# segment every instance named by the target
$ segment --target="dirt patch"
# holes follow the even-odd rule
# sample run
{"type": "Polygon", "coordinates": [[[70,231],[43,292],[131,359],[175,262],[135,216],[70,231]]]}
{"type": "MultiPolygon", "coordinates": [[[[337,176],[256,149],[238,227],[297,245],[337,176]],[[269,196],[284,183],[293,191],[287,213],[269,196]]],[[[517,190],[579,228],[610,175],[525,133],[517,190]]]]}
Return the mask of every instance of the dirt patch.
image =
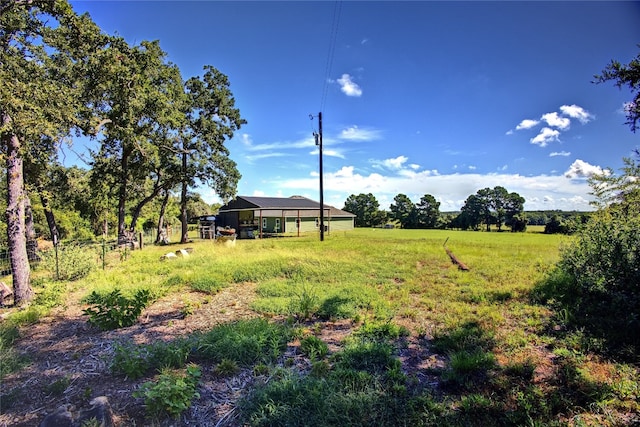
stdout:
{"type": "MultiPolygon", "coordinates": [[[[132,392],[148,379],[132,380],[110,373],[110,364],[116,343],[128,340],[138,344],[148,344],[159,340],[168,341],[199,331],[206,331],[219,324],[235,320],[252,318],[260,316],[249,307],[256,296],[254,283],[243,283],[224,289],[214,296],[190,291],[161,298],[144,311],[136,325],[112,331],[101,331],[87,323],[87,317],[82,314],[81,294],[70,295],[65,307],[58,308],[49,316],[21,330],[20,338],[13,347],[28,359],[29,364],[18,372],[9,375],[3,380],[0,404],[0,426],[37,426],[44,417],[63,405],[79,408],[86,407],[92,398],[106,395],[117,417],[118,426],[147,425],[142,399],[132,398],[132,392]]],[[[213,366],[201,366],[202,374],[199,390],[200,397],[180,420],[166,425],[229,426],[237,425],[236,402],[260,379],[250,370],[244,370],[232,377],[221,377],[215,373],[213,366]]],[[[416,339],[410,339],[399,355],[406,372],[413,375],[426,385],[435,384],[435,379],[423,373],[442,362],[432,357],[416,339]]],[[[331,352],[338,352],[344,339],[356,326],[349,320],[335,322],[309,323],[308,329],[328,344],[331,352]]],[[[304,372],[310,369],[310,363],[299,351],[299,342],[292,342],[280,361],[289,367],[304,372]]]]}

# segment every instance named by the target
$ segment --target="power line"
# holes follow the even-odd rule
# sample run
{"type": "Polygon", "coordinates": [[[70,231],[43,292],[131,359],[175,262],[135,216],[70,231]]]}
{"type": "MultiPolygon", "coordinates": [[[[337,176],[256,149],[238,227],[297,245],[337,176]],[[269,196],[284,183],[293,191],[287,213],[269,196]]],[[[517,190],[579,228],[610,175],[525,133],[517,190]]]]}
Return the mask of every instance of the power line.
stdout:
{"type": "Polygon", "coordinates": [[[330,40],[325,69],[324,81],[319,112],[323,111],[327,95],[329,84],[329,78],[330,78],[335,49],[336,42],[339,25],[342,2],[337,0],[334,5],[331,31],[330,32],[330,40]]]}

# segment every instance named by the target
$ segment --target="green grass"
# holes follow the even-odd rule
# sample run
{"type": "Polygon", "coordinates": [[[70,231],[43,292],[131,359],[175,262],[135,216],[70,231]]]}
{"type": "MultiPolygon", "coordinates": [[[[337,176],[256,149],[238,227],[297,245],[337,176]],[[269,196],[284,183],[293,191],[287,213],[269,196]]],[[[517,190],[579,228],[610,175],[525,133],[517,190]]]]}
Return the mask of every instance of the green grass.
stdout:
{"type": "MultiPolygon", "coordinates": [[[[96,270],[72,285],[77,289],[106,293],[116,288],[129,295],[140,289],[151,289],[154,298],[190,290],[214,294],[225,288],[253,283],[258,294],[251,307],[266,318],[225,324],[174,342],[143,346],[125,342],[117,345],[113,371],[132,377],[146,377],[166,367],[181,369],[193,361],[219,375],[230,375],[244,368],[270,380],[259,382],[238,407],[238,416],[247,426],[308,425],[366,425],[464,426],[487,425],[624,425],[630,420],[638,422],[640,373],[637,365],[606,359],[596,351],[601,344],[577,331],[566,331],[562,313],[553,312],[553,305],[541,305],[532,293],[538,284],[548,281],[561,248],[571,237],[538,233],[495,233],[436,230],[358,229],[352,232],[329,233],[323,243],[315,236],[292,238],[237,241],[235,248],[204,241],[133,251],[121,262],[111,262],[106,270],[96,270]],[[353,326],[352,335],[331,352],[321,336],[322,328],[330,322],[345,320],[353,326]],[[309,360],[310,372],[303,373],[281,360],[286,344],[300,337],[300,354],[309,360]],[[409,342],[424,363],[415,376],[403,372],[401,358],[409,342]],[[160,262],[162,254],[188,246],[194,249],[189,257],[160,262]],[[462,272],[452,264],[442,245],[447,239],[447,248],[471,269],[462,272]],[[292,325],[305,329],[312,323],[311,332],[300,334],[292,325]],[[428,365],[430,359],[443,361],[440,365],[428,365]]],[[[3,349],[11,349],[11,339],[0,341],[3,349]]],[[[26,319],[14,323],[19,326],[38,319],[26,319]]]]}

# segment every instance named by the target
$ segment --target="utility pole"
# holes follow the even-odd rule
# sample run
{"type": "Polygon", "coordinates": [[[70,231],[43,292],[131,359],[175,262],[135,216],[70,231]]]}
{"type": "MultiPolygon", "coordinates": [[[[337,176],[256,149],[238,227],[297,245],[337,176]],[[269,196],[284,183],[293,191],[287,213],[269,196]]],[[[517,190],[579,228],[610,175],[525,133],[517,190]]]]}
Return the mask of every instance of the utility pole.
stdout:
{"type": "Polygon", "coordinates": [[[323,184],[323,144],[322,137],[323,139],[322,124],[322,114],[320,111],[318,114],[319,128],[319,132],[315,133],[314,131],[315,143],[319,148],[319,180],[320,202],[320,241],[324,241],[324,207],[323,184]]]}

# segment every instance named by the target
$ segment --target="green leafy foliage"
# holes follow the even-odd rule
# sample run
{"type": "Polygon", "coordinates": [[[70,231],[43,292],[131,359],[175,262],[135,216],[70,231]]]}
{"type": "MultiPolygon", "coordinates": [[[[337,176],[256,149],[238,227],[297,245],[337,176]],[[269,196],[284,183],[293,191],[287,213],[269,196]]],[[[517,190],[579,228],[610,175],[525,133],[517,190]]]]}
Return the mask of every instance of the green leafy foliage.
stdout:
{"type": "Polygon", "coordinates": [[[268,363],[277,359],[285,348],[290,336],[290,331],[286,326],[270,323],[264,319],[252,319],[245,321],[239,321],[221,325],[208,332],[195,336],[194,357],[205,360],[211,360],[219,363],[224,359],[236,361],[241,366],[246,366],[250,364],[259,362],[268,363]]]}
{"type": "Polygon", "coordinates": [[[324,358],[328,353],[329,349],[327,344],[319,338],[313,335],[302,338],[300,345],[300,351],[311,359],[313,360],[320,359],[324,358]]]}
{"type": "Polygon", "coordinates": [[[584,343],[605,342],[604,351],[618,356],[635,358],[640,345],[640,286],[640,203],[640,186],[636,177],[640,174],[640,162],[625,158],[625,166],[619,176],[611,172],[594,177],[589,181],[598,199],[599,209],[576,235],[576,239],[563,250],[557,268],[536,290],[536,295],[544,301],[551,303],[562,316],[564,325],[584,331],[588,336],[584,343]]]}
{"type": "Polygon", "coordinates": [[[196,365],[187,365],[186,370],[180,371],[167,369],[163,369],[155,382],[145,382],[138,391],[134,393],[134,397],[140,397],[144,398],[147,411],[150,416],[156,417],[160,414],[164,414],[177,419],[183,412],[189,408],[193,399],[201,397],[197,391],[197,387],[201,374],[201,369],[196,365]]]}
{"type": "Polygon", "coordinates": [[[115,373],[123,374],[129,378],[134,379],[143,377],[151,367],[148,347],[144,346],[137,346],[129,344],[124,344],[116,343],[114,346],[114,354],[111,365],[111,370],[115,373]]]}
{"type": "Polygon", "coordinates": [[[97,267],[96,259],[97,255],[93,248],[72,244],[68,245],[59,245],[57,256],[54,248],[43,253],[41,262],[39,268],[47,271],[51,273],[55,279],[67,281],[80,279],[86,276],[97,267]]]}
{"type": "Polygon", "coordinates": [[[365,194],[363,193],[356,195],[350,195],[345,201],[343,210],[355,214],[355,227],[373,227],[383,225],[387,218],[387,213],[379,209],[379,204],[378,202],[372,193],[365,194]]]}
{"type": "Polygon", "coordinates": [[[19,337],[19,332],[16,326],[8,324],[2,324],[0,327],[0,381],[6,375],[19,369],[25,362],[24,357],[19,354],[12,346],[13,342],[19,337]]]}
{"type": "Polygon", "coordinates": [[[300,293],[296,294],[295,298],[291,299],[291,312],[303,320],[308,320],[316,313],[319,307],[319,299],[313,289],[305,285],[300,293]]]}
{"type": "Polygon", "coordinates": [[[146,289],[138,289],[132,297],[127,297],[123,295],[119,289],[114,289],[112,292],[102,295],[94,291],[87,298],[87,303],[93,306],[83,310],[84,314],[89,316],[89,323],[93,324],[104,330],[109,330],[131,326],[136,322],[143,309],[147,306],[151,299],[150,291],[146,289]]]}
{"type": "Polygon", "coordinates": [[[387,343],[358,343],[336,355],[334,366],[330,369],[325,361],[314,362],[311,375],[300,376],[291,372],[283,371],[269,382],[259,386],[239,403],[243,425],[256,426],[306,426],[312,420],[313,426],[363,426],[432,425],[445,411],[428,395],[413,395],[406,392],[407,377],[399,370],[400,363],[391,353],[391,349],[387,343]]]}
{"type": "Polygon", "coordinates": [[[365,322],[358,330],[354,332],[354,335],[363,339],[369,339],[379,341],[399,338],[403,336],[408,336],[409,332],[405,327],[399,326],[392,322],[383,322],[376,321],[372,322],[365,322]]]}
{"type": "Polygon", "coordinates": [[[238,364],[233,360],[227,359],[223,359],[217,364],[215,368],[215,372],[219,375],[224,376],[230,376],[236,374],[239,370],[238,364]]]}

